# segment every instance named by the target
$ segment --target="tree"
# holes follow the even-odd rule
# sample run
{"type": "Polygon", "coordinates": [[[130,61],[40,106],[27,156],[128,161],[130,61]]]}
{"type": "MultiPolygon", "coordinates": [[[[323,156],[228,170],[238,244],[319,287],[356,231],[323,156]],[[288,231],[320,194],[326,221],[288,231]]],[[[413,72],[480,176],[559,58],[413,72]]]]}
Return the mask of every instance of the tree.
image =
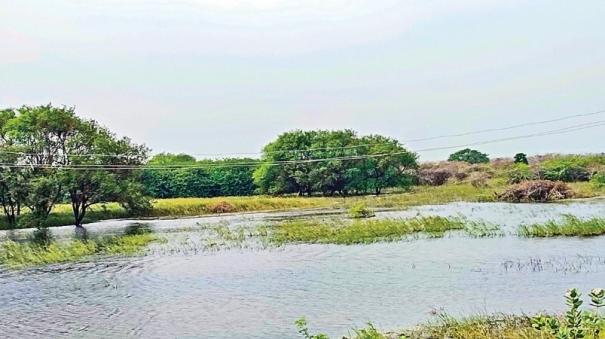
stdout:
{"type": "Polygon", "coordinates": [[[75,227],[81,231],[83,221],[89,208],[93,205],[112,201],[120,203],[126,208],[132,209],[132,187],[138,181],[137,168],[143,165],[147,157],[148,150],[145,146],[134,144],[129,138],[119,138],[108,130],[92,120],[80,120],[76,128],[77,132],[66,141],[65,150],[67,154],[66,169],[60,171],[61,182],[69,196],[73,210],[75,227]]]}
{"type": "Polygon", "coordinates": [[[417,169],[417,155],[405,149],[397,140],[378,135],[371,135],[361,139],[360,144],[367,145],[363,152],[369,157],[363,160],[362,173],[367,183],[373,190],[376,195],[380,194],[384,188],[393,187],[408,187],[413,183],[411,171],[417,169]]]}
{"type": "Polygon", "coordinates": [[[517,164],[529,164],[527,157],[525,153],[516,153],[514,157],[514,163],[517,164]]]}
{"type": "Polygon", "coordinates": [[[321,131],[294,131],[282,134],[274,141],[264,147],[261,164],[254,174],[255,182],[262,193],[276,194],[295,193],[299,195],[308,195],[317,192],[327,195],[339,194],[346,195],[350,192],[364,193],[370,190],[379,195],[385,187],[405,186],[411,184],[411,177],[407,171],[416,168],[416,155],[402,147],[396,140],[376,135],[360,138],[352,130],[334,131],[321,131]]]}
{"type": "Polygon", "coordinates": [[[61,107],[54,107],[50,104],[42,106],[24,106],[13,111],[14,115],[6,124],[6,138],[13,147],[17,147],[22,151],[17,161],[21,169],[20,174],[27,178],[23,190],[27,193],[22,202],[30,209],[29,226],[43,227],[50,212],[56,203],[60,200],[62,192],[62,183],[59,177],[59,169],[68,163],[67,152],[68,141],[76,134],[79,120],[75,115],[73,108],[61,107]]]}
{"type": "Polygon", "coordinates": [[[467,148],[462,150],[461,150],[454,153],[449,156],[448,161],[460,161],[467,162],[472,164],[483,163],[488,163],[489,159],[488,155],[472,149],[467,148]]]}

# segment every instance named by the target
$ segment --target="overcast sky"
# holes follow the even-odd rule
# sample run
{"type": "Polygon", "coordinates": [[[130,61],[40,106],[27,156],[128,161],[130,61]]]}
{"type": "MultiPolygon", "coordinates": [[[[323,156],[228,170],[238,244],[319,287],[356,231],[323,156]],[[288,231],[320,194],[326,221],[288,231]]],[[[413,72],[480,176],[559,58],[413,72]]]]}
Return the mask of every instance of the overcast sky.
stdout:
{"type": "MultiPolygon", "coordinates": [[[[46,104],[75,106],[79,114],[96,119],[118,133],[150,146],[156,152],[218,153],[255,152],[278,134],[291,129],[355,129],[361,134],[379,133],[404,140],[499,127],[605,110],[605,1],[533,0],[529,1],[481,0],[311,0],[291,1],[269,0],[52,0],[0,0],[0,107],[46,104]]],[[[519,150],[531,154],[550,152],[605,152],[604,126],[567,134],[484,145],[477,147],[493,156],[510,156],[519,150]]],[[[605,119],[604,114],[513,130],[406,144],[412,149],[454,145],[539,132],[605,119]]],[[[445,158],[452,150],[419,152],[424,160],[445,158]]]]}

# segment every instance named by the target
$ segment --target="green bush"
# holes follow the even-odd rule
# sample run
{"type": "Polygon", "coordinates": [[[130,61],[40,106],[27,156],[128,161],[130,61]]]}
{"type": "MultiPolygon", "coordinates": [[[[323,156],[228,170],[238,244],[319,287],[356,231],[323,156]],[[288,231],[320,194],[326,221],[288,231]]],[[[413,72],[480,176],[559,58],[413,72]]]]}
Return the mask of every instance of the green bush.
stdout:
{"type": "Polygon", "coordinates": [[[593,311],[579,309],[583,303],[580,292],[576,288],[568,290],[565,296],[566,303],[569,307],[563,319],[542,315],[532,319],[532,327],[538,331],[548,333],[558,338],[572,339],[589,337],[594,338],[599,338],[601,333],[605,330],[605,316],[600,313],[601,308],[605,307],[605,290],[598,288],[592,290],[589,295],[591,301],[591,305],[596,309],[593,311]]]}
{"type": "Polygon", "coordinates": [[[598,188],[602,188],[605,187],[605,173],[601,172],[594,174],[591,179],[592,184],[596,187],[598,188]]]}
{"type": "Polygon", "coordinates": [[[590,173],[587,168],[586,159],[575,157],[566,157],[564,158],[555,158],[542,163],[539,173],[540,178],[548,180],[557,181],[571,182],[586,181],[590,180],[590,173]]]}
{"type": "Polygon", "coordinates": [[[517,163],[507,174],[507,182],[510,184],[517,184],[521,182],[535,179],[535,175],[531,168],[527,165],[522,163],[517,163]]]}

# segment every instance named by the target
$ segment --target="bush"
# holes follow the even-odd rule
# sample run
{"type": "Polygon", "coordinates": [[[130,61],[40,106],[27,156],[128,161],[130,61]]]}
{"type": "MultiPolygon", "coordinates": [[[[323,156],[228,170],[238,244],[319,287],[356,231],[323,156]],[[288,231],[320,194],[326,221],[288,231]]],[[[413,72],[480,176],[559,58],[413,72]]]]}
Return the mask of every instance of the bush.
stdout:
{"type": "Polygon", "coordinates": [[[539,177],[546,180],[557,181],[571,182],[586,181],[590,181],[590,174],[587,169],[577,166],[560,165],[555,167],[542,168],[539,172],[539,177]]]}
{"type": "Polygon", "coordinates": [[[508,176],[507,182],[510,184],[516,184],[525,181],[532,180],[536,179],[536,176],[529,166],[525,164],[519,163],[507,173],[507,178],[508,176]]]}
{"type": "Polygon", "coordinates": [[[601,172],[594,174],[591,179],[591,182],[595,187],[600,188],[601,188],[605,187],[605,173],[601,172]]]}
{"type": "Polygon", "coordinates": [[[483,163],[488,163],[489,159],[488,155],[472,149],[467,148],[454,153],[449,156],[448,161],[460,161],[467,162],[472,164],[483,163]]]}
{"type": "Polygon", "coordinates": [[[367,207],[364,203],[360,202],[351,207],[349,210],[349,214],[351,218],[357,218],[355,219],[363,218],[367,218],[374,217],[375,215],[373,211],[367,207]]]}
{"type": "Polygon", "coordinates": [[[544,202],[569,198],[573,197],[573,192],[565,183],[546,180],[532,180],[512,185],[504,192],[498,195],[498,200],[510,202],[544,202]]]}

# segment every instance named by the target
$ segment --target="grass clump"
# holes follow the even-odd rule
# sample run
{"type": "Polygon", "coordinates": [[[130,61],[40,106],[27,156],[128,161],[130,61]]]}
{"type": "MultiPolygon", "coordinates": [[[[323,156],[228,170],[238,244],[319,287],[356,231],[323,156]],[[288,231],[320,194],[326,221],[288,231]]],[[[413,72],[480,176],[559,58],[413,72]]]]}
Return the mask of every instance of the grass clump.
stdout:
{"type": "Polygon", "coordinates": [[[355,204],[349,209],[349,213],[350,217],[355,219],[366,218],[374,217],[375,213],[370,209],[362,202],[359,202],[355,204]]]}
{"type": "Polygon", "coordinates": [[[289,243],[324,243],[348,245],[373,243],[380,241],[396,241],[407,235],[421,232],[433,237],[441,237],[448,230],[464,230],[464,224],[462,220],[439,217],[421,217],[423,218],[403,219],[357,220],[350,222],[344,222],[313,220],[302,220],[288,221],[277,225],[270,234],[271,242],[278,245],[289,243]]]}
{"type": "Polygon", "coordinates": [[[539,224],[523,225],[519,227],[518,235],[526,237],[544,237],[567,236],[581,236],[585,237],[602,235],[605,234],[605,219],[601,218],[581,219],[571,215],[566,215],[562,221],[550,221],[539,224]]]}
{"type": "Polygon", "coordinates": [[[6,241],[0,244],[0,264],[8,266],[10,268],[18,268],[66,262],[77,261],[83,258],[93,255],[100,255],[132,254],[139,251],[153,241],[157,240],[156,236],[150,233],[142,233],[140,234],[132,234],[117,236],[108,236],[97,239],[85,240],[72,240],[68,242],[61,242],[53,241],[46,245],[41,245],[34,242],[24,242],[6,241]]]}

